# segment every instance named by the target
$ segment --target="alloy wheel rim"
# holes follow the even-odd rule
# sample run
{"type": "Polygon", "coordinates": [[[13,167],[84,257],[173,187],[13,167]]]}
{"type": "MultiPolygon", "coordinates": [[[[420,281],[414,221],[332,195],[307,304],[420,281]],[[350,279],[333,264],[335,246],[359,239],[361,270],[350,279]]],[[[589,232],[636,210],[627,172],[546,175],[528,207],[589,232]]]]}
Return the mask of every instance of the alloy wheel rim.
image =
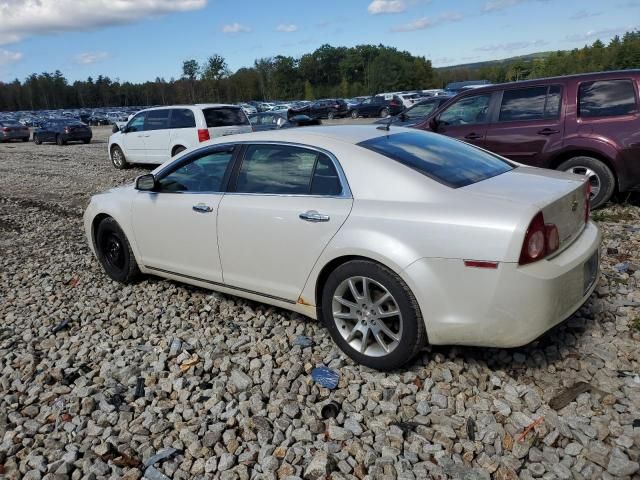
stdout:
{"type": "Polygon", "coordinates": [[[113,152],[113,156],[112,156],[114,164],[119,167],[122,165],[122,156],[119,150],[117,149],[116,148],[113,152]]]}
{"type": "Polygon", "coordinates": [[[598,194],[601,188],[601,181],[597,173],[588,167],[582,166],[574,166],[565,171],[579,175],[586,176],[591,186],[591,192],[590,199],[595,198],[598,194]]]}
{"type": "Polygon", "coordinates": [[[111,234],[106,238],[103,250],[104,255],[109,265],[115,268],[122,270],[125,261],[123,247],[121,242],[119,238],[112,234],[111,234]]]}
{"type": "Polygon", "coordinates": [[[389,290],[380,283],[370,278],[361,276],[349,277],[340,283],[334,293],[332,303],[332,315],[338,330],[343,338],[354,350],[368,357],[381,357],[389,354],[397,348],[402,337],[403,327],[403,319],[397,302],[389,290]]]}

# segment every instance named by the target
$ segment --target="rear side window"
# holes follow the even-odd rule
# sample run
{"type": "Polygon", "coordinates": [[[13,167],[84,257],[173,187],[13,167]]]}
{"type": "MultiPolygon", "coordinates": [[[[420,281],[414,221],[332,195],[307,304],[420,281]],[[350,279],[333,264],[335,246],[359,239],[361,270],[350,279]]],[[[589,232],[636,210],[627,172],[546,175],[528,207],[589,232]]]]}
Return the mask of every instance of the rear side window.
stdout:
{"type": "Polygon", "coordinates": [[[332,162],[327,156],[319,152],[297,147],[274,145],[252,145],[247,148],[238,176],[236,187],[236,191],[240,193],[293,195],[339,195],[342,191],[338,175],[332,162]]]}
{"type": "Polygon", "coordinates": [[[584,117],[594,117],[626,115],[637,111],[635,93],[633,85],[630,80],[602,80],[604,81],[585,82],[580,85],[578,94],[579,116],[584,117]]]}
{"type": "Polygon", "coordinates": [[[150,131],[154,130],[167,129],[169,125],[169,117],[170,109],[163,109],[161,110],[153,110],[146,112],[146,118],[144,128],[145,131],[150,131]]]}
{"type": "Polygon", "coordinates": [[[205,120],[208,128],[233,126],[242,125],[249,125],[250,123],[241,108],[221,107],[223,108],[211,108],[203,109],[205,120]]]}
{"type": "Polygon", "coordinates": [[[360,143],[358,145],[385,156],[411,168],[441,183],[454,188],[466,186],[501,174],[514,169],[510,163],[496,156],[462,142],[441,135],[422,132],[404,132],[374,138],[360,143]]]}
{"type": "Polygon", "coordinates": [[[179,128],[193,128],[196,126],[195,119],[193,112],[189,109],[173,109],[171,115],[170,128],[174,129],[179,128]]]}
{"type": "Polygon", "coordinates": [[[511,90],[504,91],[499,116],[499,121],[503,122],[510,121],[535,120],[550,118],[556,118],[559,114],[561,86],[544,86],[511,90]]]}

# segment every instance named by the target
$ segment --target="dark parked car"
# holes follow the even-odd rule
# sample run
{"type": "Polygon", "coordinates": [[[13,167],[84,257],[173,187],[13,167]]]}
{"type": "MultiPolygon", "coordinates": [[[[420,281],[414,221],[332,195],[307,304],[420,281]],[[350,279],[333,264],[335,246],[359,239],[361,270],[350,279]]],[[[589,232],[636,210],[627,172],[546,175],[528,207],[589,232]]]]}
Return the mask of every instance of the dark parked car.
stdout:
{"type": "Polygon", "coordinates": [[[376,124],[388,124],[391,120],[391,125],[406,127],[411,127],[423,122],[428,116],[439,108],[443,104],[449,100],[452,96],[442,95],[440,96],[432,96],[413,105],[391,119],[387,119],[383,118],[374,122],[376,124]]]}
{"type": "Polygon", "coordinates": [[[311,118],[326,118],[330,119],[344,117],[348,115],[349,107],[345,101],[341,99],[321,99],[310,104],[295,108],[288,109],[288,117],[290,118],[295,115],[305,115],[311,118]]]}
{"type": "Polygon", "coordinates": [[[248,117],[254,131],[275,130],[277,129],[316,125],[320,125],[321,121],[318,119],[313,119],[305,115],[295,115],[288,119],[285,115],[278,113],[264,112],[250,115],[248,117]]]}
{"type": "Polygon", "coordinates": [[[359,104],[352,107],[350,114],[352,118],[365,117],[386,117],[390,115],[396,115],[402,112],[404,108],[403,102],[397,95],[387,98],[383,95],[377,95],[364,100],[359,104]]]}
{"type": "Polygon", "coordinates": [[[8,141],[13,140],[21,140],[25,142],[29,140],[30,135],[29,128],[16,121],[12,120],[0,120],[0,142],[8,141]]]}
{"type": "Polygon", "coordinates": [[[76,120],[62,119],[49,119],[33,133],[33,139],[36,144],[40,144],[44,142],[54,142],[60,145],[64,145],[70,141],[81,141],[84,143],[90,143],[92,136],[92,130],[86,125],[76,120]]]}
{"type": "Polygon", "coordinates": [[[104,125],[108,125],[111,123],[110,121],[105,115],[101,114],[94,114],[90,116],[89,116],[86,122],[89,125],[97,126],[104,125]]]}
{"type": "Polygon", "coordinates": [[[640,70],[626,70],[541,79],[489,86],[464,92],[445,104],[417,128],[430,130],[463,140],[524,164],[560,170],[588,176],[590,180],[592,206],[597,207],[607,202],[615,191],[623,192],[640,189],[640,109],[639,104],[640,70]]]}

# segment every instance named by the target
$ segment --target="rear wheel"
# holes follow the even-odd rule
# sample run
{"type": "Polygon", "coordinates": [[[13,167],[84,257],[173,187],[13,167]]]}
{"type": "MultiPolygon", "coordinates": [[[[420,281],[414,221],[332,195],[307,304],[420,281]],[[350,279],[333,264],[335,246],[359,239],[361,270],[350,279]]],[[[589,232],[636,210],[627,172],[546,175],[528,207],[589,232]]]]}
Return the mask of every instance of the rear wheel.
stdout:
{"type": "Polygon", "coordinates": [[[591,207],[595,209],[605,204],[611,197],[615,190],[615,177],[613,173],[605,163],[598,159],[586,156],[576,156],[564,162],[557,167],[558,170],[585,176],[587,177],[591,186],[591,207]]]}
{"type": "Polygon", "coordinates": [[[354,260],[340,266],[330,274],[323,289],[320,314],[332,337],[341,350],[355,361],[368,367],[380,370],[390,370],[402,366],[414,357],[426,343],[426,332],[424,322],[416,300],[409,288],[396,274],[384,266],[368,260],[354,260]]]}
{"type": "Polygon", "coordinates": [[[352,110],[351,113],[351,118],[353,119],[357,119],[359,115],[358,116],[358,111],[356,110],[352,110]]]}
{"type": "Polygon", "coordinates": [[[173,149],[172,156],[172,157],[177,155],[187,149],[183,146],[177,146],[173,149]]]}
{"type": "Polygon", "coordinates": [[[329,120],[333,120],[335,117],[335,112],[331,111],[329,111],[327,115],[327,117],[329,120]]]}
{"type": "Polygon", "coordinates": [[[91,141],[90,137],[89,139],[83,139],[83,143],[85,144],[89,144],[91,141]]]}
{"type": "Polygon", "coordinates": [[[128,166],[128,164],[124,155],[124,154],[119,146],[116,145],[111,148],[111,159],[113,164],[115,168],[120,169],[126,169],[128,166]]]}
{"type": "Polygon", "coordinates": [[[56,135],[56,141],[57,145],[61,146],[66,144],[66,142],[60,134],[56,135]]]}
{"type": "Polygon", "coordinates": [[[37,134],[34,134],[33,139],[33,140],[36,145],[40,145],[42,142],[40,138],[37,134]]]}
{"type": "Polygon", "coordinates": [[[138,266],[128,241],[124,233],[116,221],[112,218],[108,217],[101,222],[98,226],[96,234],[96,242],[97,256],[107,274],[114,280],[124,283],[129,283],[135,280],[140,274],[138,266]]]}
{"type": "Polygon", "coordinates": [[[389,116],[390,113],[388,109],[387,108],[383,108],[380,113],[380,116],[384,118],[389,116]]]}

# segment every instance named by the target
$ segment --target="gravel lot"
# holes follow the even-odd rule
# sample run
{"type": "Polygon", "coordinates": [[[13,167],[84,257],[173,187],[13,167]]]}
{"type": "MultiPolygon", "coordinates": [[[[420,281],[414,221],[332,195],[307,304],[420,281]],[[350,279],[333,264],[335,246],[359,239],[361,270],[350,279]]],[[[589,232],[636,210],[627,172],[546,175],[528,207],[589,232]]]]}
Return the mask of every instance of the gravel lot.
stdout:
{"type": "MultiPolygon", "coordinates": [[[[80,216],[91,194],[128,181],[149,169],[114,170],[106,156],[107,128],[94,128],[94,143],[68,145],[0,144],[0,477],[12,478],[142,478],[146,467],[141,463],[170,446],[180,451],[153,465],[169,478],[284,478],[513,479],[518,478],[573,479],[640,478],[640,210],[636,199],[594,213],[604,233],[602,274],[596,294],[574,317],[529,346],[510,350],[449,347],[430,348],[402,372],[381,373],[357,366],[339,352],[322,326],[298,315],[260,304],[151,277],[131,287],[109,281],[87,247],[80,216]],[[311,369],[322,364],[337,370],[342,378],[335,391],[320,387],[310,378],[311,369]],[[319,409],[332,399],[342,405],[338,418],[323,421],[319,409]],[[556,396],[578,382],[577,398],[561,409],[556,396]],[[303,348],[292,343],[301,334],[312,338],[316,345],[303,348]],[[65,320],[69,325],[52,334],[51,329],[65,320]]],[[[148,468],[147,478],[159,478],[148,468]]]]}

